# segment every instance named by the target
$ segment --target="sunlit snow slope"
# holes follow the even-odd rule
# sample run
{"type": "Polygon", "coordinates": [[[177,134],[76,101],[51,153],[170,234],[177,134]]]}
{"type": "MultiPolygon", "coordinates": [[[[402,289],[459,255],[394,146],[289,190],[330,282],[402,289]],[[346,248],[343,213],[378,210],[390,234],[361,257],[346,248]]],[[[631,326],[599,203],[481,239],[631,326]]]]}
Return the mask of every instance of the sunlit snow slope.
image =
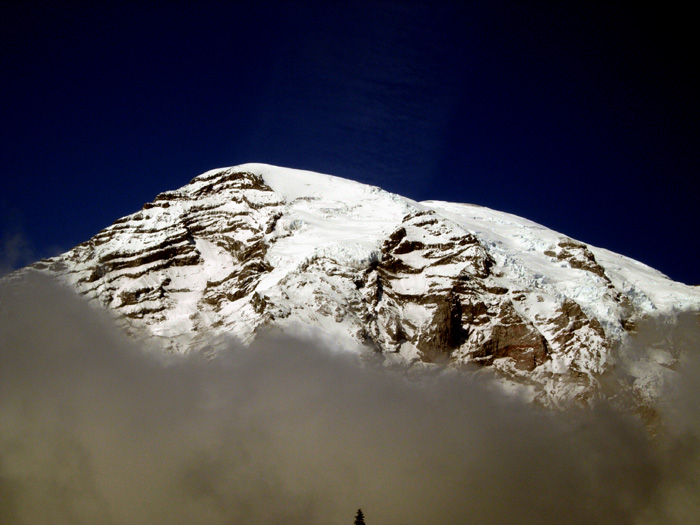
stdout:
{"type": "Polygon", "coordinates": [[[661,335],[650,350],[632,355],[619,349],[640,324],[653,317],[671,328],[680,312],[700,312],[700,289],[674,282],[645,265],[609,251],[591,247],[522,218],[473,205],[430,201],[419,203],[373,187],[327,175],[260,164],[248,164],[204,173],[179,190],[162,193],[139,211],[121,219],[65,254],[42,261],[10,277],[14,280],[30,270],[53,274],[95,303],[110,310],[133,336],[156,341],[168,352],[204,350],[215,356],[229,336],[247,342],[269,328],[322,339],[329,347],[371,355],[390,367],[445,366],[492,374],[506,387],[516,389],[548,405],[577,399],[586,400],[600,392],[602,378],[613,375],[623,388],[642,399],[654,399],[680,355],[661,335]]]}

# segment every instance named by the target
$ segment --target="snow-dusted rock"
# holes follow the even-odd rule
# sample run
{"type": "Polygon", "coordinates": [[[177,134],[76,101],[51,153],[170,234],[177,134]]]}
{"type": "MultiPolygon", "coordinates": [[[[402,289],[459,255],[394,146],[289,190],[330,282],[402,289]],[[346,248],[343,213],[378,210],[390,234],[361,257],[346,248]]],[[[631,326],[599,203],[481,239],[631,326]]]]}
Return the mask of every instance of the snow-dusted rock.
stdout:
{"type": "Polygon", "coordinates": [[[365,185],[327,175],[257,164],[248,164],[204,173],[180,189],[159,194],[141,210],[121,219],[63,255],[38,262],[9,279],[31,270],[52,274],[94,303],[113,312],[125,329],[136,337],[158,340],[166,351],[183,352],[204,349],[214,354],[224,335],[250,342],[261,330],[276,329],[298,334],[311,330],[335,348],[375,354],[388,366],[423,367],[435,364],[493,374],[504,382],[520,385],[534,398],[548,405],[589,398],[601,392],[601,378],[613,375],[620,388],[648,400],[679,356],[661,347],[633,357],[619,349],[640,321],[653,317],[672,319],[681,312],[700,312],[700,289],[674,282],[647,266],[611,252],[586,245],[527,220],[478,206],[431,201],[420,203],[365,185]]]}

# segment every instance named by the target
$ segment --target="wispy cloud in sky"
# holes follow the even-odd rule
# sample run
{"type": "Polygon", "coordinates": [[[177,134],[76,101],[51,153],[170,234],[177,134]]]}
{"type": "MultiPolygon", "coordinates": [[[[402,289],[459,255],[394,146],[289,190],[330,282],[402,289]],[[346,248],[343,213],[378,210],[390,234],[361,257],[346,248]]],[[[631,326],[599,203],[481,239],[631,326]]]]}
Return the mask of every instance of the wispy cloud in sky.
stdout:
{"type": "Polygon", "coordinates": [[[281,163],[290,152],[306,152],[309,167],[366,182],[381,182],[386,189],[397,191],[410,181],[416,195],[429,185],[439,166],[444,133],[459,100],[457,77],[466,65],[435,53],[436,49],[450,44],[451,33],[436,31],[437,20],[429,15],[431,10],[450,11],[447,7],[415,6],[409,9],[397,2],[377,2],[369,12],[364,4],[348,4],[347,9],[328,14],[330,18],[301,20],[295,32],[305,34],[303,39],[291,38],[284,50],[278,57],[269,83],[261,85],[264,111],[260,112],[252,136],[242,140],[254,150],[256,143],[277,144],[281,163]],[[327,148],[327,144],[337,144],[345,147],[327,148]]]}
{"type": "Polygon", "coordinates": [[[10,272],[32,263],[35,261],[35,253],[30,241],[20,232],[8,233],[0,234],[0,277],[10,272]]]}

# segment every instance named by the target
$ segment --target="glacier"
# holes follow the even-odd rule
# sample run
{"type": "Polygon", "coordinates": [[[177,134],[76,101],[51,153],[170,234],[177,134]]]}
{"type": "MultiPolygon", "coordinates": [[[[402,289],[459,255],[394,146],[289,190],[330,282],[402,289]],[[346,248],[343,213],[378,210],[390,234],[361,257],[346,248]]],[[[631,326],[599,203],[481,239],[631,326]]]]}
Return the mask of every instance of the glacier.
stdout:
{"type": "Polygon", "coordinates": [[[38,262],[3,279],[12,282],[31,272],[47,273],[112,315],[117,323],[134,338],[153,342],[166,353],[203,352],[214,359],[231,337],[247,345],[265,332],[307,335],[340,352],[353,352],[387,368],[409,371],[434,368],[486,375],[502,386],[547,406],[590,402],[615,383],[615,390],[650,405],[658,397],[681,356],[668,335],[679,315],[700,313],[700,290],[674,281],[640,262],[582,242],[528,220],[478,205],[431,201],[418,202],[371,186],[329,175],[262,164],[246,164],[204,172],[182,188],[162,193],[140,210],[122,218],[68,252],[38,262]],[[641,351],[631,353],[624,348],[642,325],[655,321],[668,329],[641,351]]]}

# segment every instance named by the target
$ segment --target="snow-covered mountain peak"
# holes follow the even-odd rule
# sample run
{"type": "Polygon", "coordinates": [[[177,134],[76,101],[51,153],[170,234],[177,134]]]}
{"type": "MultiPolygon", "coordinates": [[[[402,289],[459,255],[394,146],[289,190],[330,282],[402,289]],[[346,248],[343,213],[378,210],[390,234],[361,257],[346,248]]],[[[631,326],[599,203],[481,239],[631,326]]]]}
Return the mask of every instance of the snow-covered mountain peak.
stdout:
{"type": "MultiPolygon", "coordinates": [[[[215,351],[218,343],[231,336],[247,342],[269,328],[296,333],[311,330],[337,347],[375,355],[387,366],[407,367],[446,366],[473,369],[489,374],[547,404],[590,398],[601,389],[601,378],[630,359],[617,350],[641,322],[656,315],[671,319],[681,312],[700,312],[700,289],[671,281],[660,273],[631,259],[581,243],[526,219],[474,205],[429,201],[419,203],[371,186],[328,175],[261,164],[244,165],[208,171],[178,190],[163,192],[141,210],[123,218],[65,254],[36,263],[31,269],[52,274],[99,306],[113,312],[125,329],[135,336],[157,341],[170,352],[215,351]]],[[[627,390],[652,398],[679,356],[671,346],[661,343],[645,366],[634,366],[623,381],[627,390]]]]}

